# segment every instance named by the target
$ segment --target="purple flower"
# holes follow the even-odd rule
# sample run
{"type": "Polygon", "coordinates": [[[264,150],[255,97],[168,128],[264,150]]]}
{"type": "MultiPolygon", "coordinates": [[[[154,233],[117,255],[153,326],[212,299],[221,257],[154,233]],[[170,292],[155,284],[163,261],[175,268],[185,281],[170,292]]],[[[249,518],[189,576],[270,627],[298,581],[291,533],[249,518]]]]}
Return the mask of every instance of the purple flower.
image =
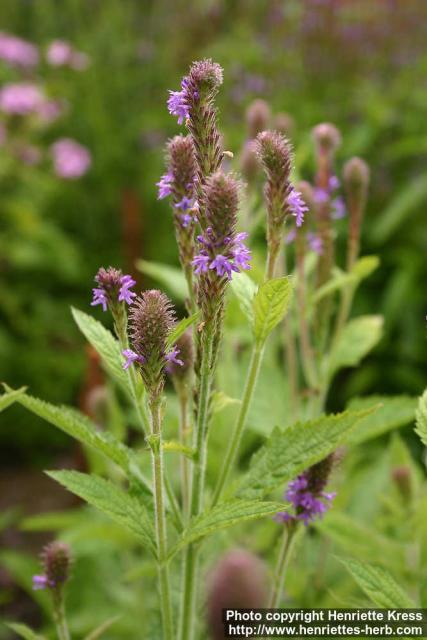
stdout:
{"type": "Polygon", "coordinates": [[[55,173],[60,177],[66,179],[77,179],[84,175],[88,170],[92,162],[90,153],[86,148],[70,138],[63,138],[54,143],[51,148],[55,173]]]}
{"type": "Polygon", "coordinates": [[[314,199],[317,204],[322,204],[326,202],[329,198],[329,191],[325,189],[318,187],[316,187],[313,191],[314,199]]]}
{"type": "Polygon", "coordinates": [[[307,206],[301,197],[301,193],[292,188],[288,196],[287,201],[290,208],[292,214],[296,219],[296,224],[299,228],[303,224],[304,218],[304,214],[309,210],[307,206]]]}
{"type": "Polygon", "coordinates": [[[215,259],[209,264],[209,268],[216,271],[217,275],[221,277],[226,275],[228,279],[232,279],[232,271],[239,272],[239,268],[228,258],[220,254],[215,257],[215,259]]]}
{"type": "Polygon", "coordinates": [[[337,196],[332,202],[332,218],[336,220],[343,218],[346,214],[346,207],[343,198],[339,196],[337,196]]]}
{"type": "Polygon", "coordinates": [[[44,100],[37,109],[37,112],[43,122],[50,123],[54,121],[62,115],[63,110],[63,106],[59,101],[51,100],[44,100]]]}
{"type": "Polygon", "coordinates": [[[48,579],[45,575],[34,575],[32,579],[32,584],[33,590],[43,590],[47,588],[49,586],[48,579]]]}
{"type": "Polygon", "coordinates": [[[303,521],[305,526],[319,518],[321,518],[331,505],[330,504],[337,493],[327,493],[323,491],[315,491],[310,488],[309,470],[308,470],[289,483],[288,488],[285,494],[285,499],[294,507],[295,513],[291,514],[284,512],[277,514],[278,519],[282,521],[296,520],[303,521]]]}
{"type": "Polygon", "coordinates": [[[183,366],[184,362],[176,357],[180,354],[180,350],[176,347],[173,347],[173,349],[165,355],[165,359],[169,364],[172,363],[176,364],[180,366],[183,366]]]}
{"type": "Polygon", "coordinates": [[[198,274],[207,272],[208,270],[210,260],[209,256],[205,253],[201,253],[195,256],[192,262],[192,264],[195,268],[195,274],[198,274]]]}
{"type": "Polygon", "coordinates": [[[123,368],[124,370],[128,369],[131,365],[137,362],[141,364],[145,362],[145,359],[140,355],[139,355],[132,350],[131,349],[127,349],[122,351],[122,355],[126,358],[125,362],[123,364],[123,368]]]}
{"type": "Polygon", "coordinates": [[[1,59],[10,64],[26,68],[30,68],[36,66],[39,60],[39,54],[37,48],[33,45],[13,35],[2,32],[0,34],[0,59],[1,59]]]}
{"type": "Polygon", "coordinates": [[[35,85],[31,83],[11,83],[5,85],[0,91],[0,110],[11,115],[27,115],[38,110],[42,104],[44,100],[41,90],[35,85]]]}
{"type": "Polygon", "coordinates": [[[159,187],[158,194],[158,199],[163,199],[171,195],[172,191],[173,176],[169,171],[161,177],[159,182],[155,184],[159,187]]]}
{"type": "Polygon", "coordinates": [[[193,221],[193,217],[190,214],[186,213],[181,215],[181,224],[183,228],[187,228],[193,221]]]}
{"type": "Polygon", "coordinates": [[[181,125],[189,115],[189,112],[186,99],[186,94],[187,80],[185,77],[182,81],[181,86],[182,87],[181,91],[169,91],[169,97],[167,103],[168,109],[170,114],[178,117],[178,124],[181,125]]]}
{"type": "Polygon", "coordinates": [[[240,269],[249,270],[251,267],[249,263],[251,259],[251,252],[242,241],[249,235],[245,232],[243,232],[236,235],[234,247],[231,251],[234,259],[234,264],[240,269]]]}
{"type": "Polygon", "coordinates": [[[193,207],[194,203],[193,199],[186,196],[184,196],[181,200],[181,201],[174,205],[176,207],[174,208],[179,208],[183,211],[185,212],[193,207]]]}
{"type": "Polygon", "coordinates": [[[121,279],[121,286],[119,291],[118,302],[125,302],[130,305],[133,301],[137,294],[131,291],[130,292],[130,288],[134,286],[137,282],[129,275],[124,275],[121,279]]]}
{"type": "Polygon", "coordinates": [[[91,303],[91,306],[95,306],[99,304],[101,304],[104,312],[107,311],[107,305],[108,303],[106,294],[103,288],[94,288],[92,289],[93,295],[93,299],[91,303]]]}
{"type": "Polygon", "coordinates": [[[337,190],[340,186],[340,181],[337,176],[333,175],[329,178],[329,187],[330,191],[332,191],[337,190]]]}

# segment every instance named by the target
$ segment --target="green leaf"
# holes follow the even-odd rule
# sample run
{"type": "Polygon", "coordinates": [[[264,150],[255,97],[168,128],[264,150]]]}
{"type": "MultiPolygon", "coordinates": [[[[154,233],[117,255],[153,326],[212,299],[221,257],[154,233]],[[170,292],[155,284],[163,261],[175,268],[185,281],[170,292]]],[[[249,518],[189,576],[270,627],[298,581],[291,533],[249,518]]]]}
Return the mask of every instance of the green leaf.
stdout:
{"type": "Polygon", "coordinates": [[[358,259],[352,268],[351,273],[358,282],[370,276],[378,267],[380,263],[379,257],[375,255],[369,256],[364,256],[358,259]]]}
{"type": "Polygon", "coordinates": [[[367,416],[360,421],[356,430],[350,434],[348,441],[353,444],[360,443],[378,436],[409,423],[414,419],[416,405],[417,399],[413,397],[403,395],[399,396],[380,396],[375,395],[362,398],[356,398],[352,400],[346,408],[353,411],[366,409],[375,405],[379,405],[376,412],[367,416]]]}
{"type": "Polygon", "coordinates": [[[26,640],[46,640],[45,636],[40,636],[42,635],[37,634],[25,624],[17,623],[5,623],[7,627],[8,627],[18,635],[26,640]]]}
{"type": "Polygon", "coordinates": [[[346,288],[350,285],[354,287],[358,285],[362,280],[366,278],[378,268],[380,261],[378,256],[363,256],[357,260],[350,272],[345,272],[335,266],[332,276],[325,284],[315,291],[312,297],[312,302],[317,303],[322,299],[332,293],[346,288]]]}
{"type": "Polygon", "coordinates": [[[73,437],[81,443],[90,447],[114,462],[127,473],[134,462],[133,452],[127,447],[117,440],[109,433],[104,431],[100,431],[96,425],[86,416],[73,408],[64,406],[56,406],[26,394],[22,394],[17,397],[17,402],[36,415],[42,418],[69,435],[73,437]]]}
{"type": "Polygon", "coordinates": [[[269,439],[253,457],[251,461],[248,473],[244,479],[244,486],[239,492],[239,496],[246,498],[261,497],[280,487],[283,489],[285,484],[307,468],[324,458],[347,440],[358,422],[376,408],[372,408],[363,411],[353,412],[346,412],[335,415],[324,415],[317,419],[302,423],[297,423],[284,430],[275,429],[269,439]]]}
{"type": "Polygon", "coordinates": [[[244,272],[233,274],[233,277],[230,283],[231,289],[235,295],[239,303],[240,308],[248,320],[251,326],[253,325],[254,317],[253,304],[253,300],[256,294],[257,287],[253,280],[244,272]]]}
{"type": "Polygon", "coordinates": [[[415,431],[420,438],[423,444],[427,447],[427,388],[419,399],[418,406],[416,410],[416,427],[415,431]]]}
{"type": "Polygon", "coordinates": [[[20,389],[14,390],[10,390],[0,396],[0,411],[2,411],[9,407],[10,405],[14,404],[21,395],[25,394],[26,387],[21,387],[20,389]]]}
{"type": "Polygon", "coordinates": [[[146,508],[139,500],[124,491],[111,482],[98,476],[72,471],[49,471],[48,475],[70,491],[101,511],[113,520],[124,527],[140,539],[146,548],[156,555],[155,539],[150,517],[146,508]]]}
{"type": "Polygon", "coordinates": [[[383,320],[382,316],[360,316],[348,322],[342,330],[334,347],[330,355],[328,371],[328,377],[331,378],[341,367],[352,367],[357,366],[364,356],[378,343],[382,336],[383,320]]]}
{"type": "Polygon", "coordinates": [[[72,308],[72,314],[77,325],[90,344],[94,347],[101,357],[102,363],[109,374],[125,389],[127,389],[127,378],[126,373],[123,369],[123,359],[119,343],[114,337],[110,331],[105,328],[102,324],[89,315],[77,309],[72,308]]]}
{"type": "Polygon", "coordinates": [[[259,343],[264,343],[270,333],[284,317],[290,304],[293,286],[290,277],[286,276],[269,280],[260,286],[253,300],[254,328],[254,336],[259,343]]]}
{"type": "Polygon", "coordinates": [[[98,640],[103,634],[106,631],[118,620],[119,620],[121,616],[117,615],[103,622],[99,626],[86,636],[84,640],[98,640]]]}
{"type": "Polygon", "coordinates": [[[186,299],[188,295],[188,289],[185,277],[180,269],[166,265],[160,263],[142,260],[137,260],[136,265],[137,269],[143,273],[149,276],[158,282],[175,298],[182,301],[186,299]]]}
{"type": "Polygon", "coordinates": [[[372,601],[377,606],[383,608],[414,608],[417,606],[410,597],[403,591],[399,585],[389,573],[382,568],[367,564],[351,559],[339,559],[352,576],[364,592],[372,601]]]}
{"type": "Polygon", "coordinates": [[[183,319],[179,322],[171,332],[168,337],[166,341],[166,348],[168,349],[172,347],[181,336],[187,329],[189,327],[197,321],[200,316],[200,312],[198,311],[190,316],[183,319]]]}
{"type": "Polygon", "coordinates": [[[204,512],[192,520],[180,539],[172,550],[170,555],[173,555],[183,547],[212,533],[246,521],[258,519],[271,516],[280,511],[285,511],[287,506],[283,503],[271,502],[264,502],[256,500],[244,500],[236,499],[219,503],[212,508],[204,512]]]}

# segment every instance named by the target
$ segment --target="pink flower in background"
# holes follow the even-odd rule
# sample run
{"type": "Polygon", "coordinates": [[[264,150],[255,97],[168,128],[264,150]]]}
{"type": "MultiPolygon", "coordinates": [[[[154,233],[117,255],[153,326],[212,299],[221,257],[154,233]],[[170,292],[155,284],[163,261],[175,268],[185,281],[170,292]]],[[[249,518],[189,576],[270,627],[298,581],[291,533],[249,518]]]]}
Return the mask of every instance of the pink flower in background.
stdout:
{"type": "Polygon", "coordinates": [[[41,150],[37,147],[29,144],[18,148],[17,153],[17,157],[25,164],[29,166],[35,166],[41,162],[42,158],[42,154],[41,150]]]}
{"type": "Polygon", "coordinates": [[[38,108],[37,107],[37,112],[43,122],[48,123],[54,122],[56,120],[62,115],[64,110],[63,105],[60,101],[56,100],[47,100],[42,102],[38,108]]]}
{"type": "Polygon", "coordinates": [[[59,140],[52,145],[51,150],[55,173],[60,177],[66,179],[75,179],[84,175],[88,170],[92,162],[91,155],[88,149],[71,139],[64,138],[59,140]]]}
{"type": "Polygon", "coordinates": [[[46,57],[49,64],[53,66],[69,66],[76,70],[82,70],[86,69],[89,63],[89,59],[87,55],[74,49],[70,43],[62,40],[54,40],[49,46],[46,53],[46,57]]]}
{"type": "Polygon", "coordinates": [[[33,45],[13,35],[2,32],[0,32],[0,59],[12,65],[30,68],[36,66],[39,60],[39,56],[38,49],[33,45]]]}
{"type": "Polygon", "coordinates": [[[3,86],[0,92],[0,110],[11,115],[27,115],[39,109],[44,100],[43,95],[39,87],[31,83],[10,83],[3,86]]]}

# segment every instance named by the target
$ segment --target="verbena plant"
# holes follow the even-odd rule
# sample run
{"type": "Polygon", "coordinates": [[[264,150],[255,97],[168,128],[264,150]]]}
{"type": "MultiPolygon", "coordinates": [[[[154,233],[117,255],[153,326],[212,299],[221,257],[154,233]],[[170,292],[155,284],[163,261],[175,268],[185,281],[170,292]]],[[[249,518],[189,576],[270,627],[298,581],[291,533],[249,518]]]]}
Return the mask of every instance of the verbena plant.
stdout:
{"type": "MultiPolygon", "coordinates": [[[[98,269],[92,304],[113,315],[115,336],[89,314],[73,309],[75,322],[99,355],[112,384],[125,399],[140,436],[135,446],[126,445],[126,431],[104,429],[75,409],[53,406],[20,390],[5,389],[0,408],[18,402],[108,460],[100,472],[50,471],[52,478],[130,532],[140,543],[144,557],[156,570],[161,627],[142,636],[189,640],[203,634],[205,540],[226,528],[257,520],[272,523],[282,539],[274,559],[268,598],[242,599],[240,605],[283,606],[285,574],[295,543],[305,545],[303,534],[327,512],[336,494],[326,489],[331,473],[346,446],[358,444],[411,420],[415,407],[413,398],[359,399],[345,412],[328,416],[324,411],[331,384],[339,369],[356,366],[381,338],[382,317],[367,315],[349,318],[357,286],[379,266],[376,256],[359,257],[360,236],[369,180],[369,167],[359,158],[351,158],[344,166],[342,178],[348,213],[347,249],[344,268],[336,265],[336,218],[342,217],[344,204],[335,167],[335,153],[341,142],[339,132],[332,124],[318,124],[313,133],[317,166],[313,184],[296,181],[291,144],[281,131],[264,130],[267,106],[259,101],[248,115],[255,139],[245,146],[240,160],[249,184],[245,186],[228,169],[234,155],[223,149],[215,101],[223,79],[221,67],[209,60],[193,63],[179,90],[170,94],[168,109],[189,132],[169,140],[166,154],[167,170],[158,183],[160,198],[170,198],[182,272],[157,264],[140,263],[140,268],[162,281],[179,298],[183,291],[188,315],[179,322],[169,297],[157,289],[134,293],[135,280],[112,267],[98,269]],[[266,218],[266,253],[260,245],[260,231],[266,218]],[[265,171],[263,200],[260,196],[260,167],[265,171]],[[249,423],[252,437],[243,439],[249,423]],[[246,243],[252,242],[254,257],[246,243]]],[[[69,549],[62,543],[52,543],[44,554],[44,573],[34,576],[34,587],[51,593],[58,638],[69,639],[63,592],[69,572],[69,549]]],[[[413,606],[414,602],[386,571],[353,559],[342,562],[377,606],[413,606]]],[[[420,402],[417,431],[427,445],[425,395],[420,402]]],[[[39,638],[24,625],[10,625],[25,638],[39,638]]],[[[221,610],[209,602],[211,626],[214,630],[221,610]]],[[[87,638],[97,638],[110,625],[107,621],[87,638]]],[[[215,600],[218,588],[212,586],[211,599],[215,600]]],[[[353,524],[340,524],[347,531],[353,524]]]]}

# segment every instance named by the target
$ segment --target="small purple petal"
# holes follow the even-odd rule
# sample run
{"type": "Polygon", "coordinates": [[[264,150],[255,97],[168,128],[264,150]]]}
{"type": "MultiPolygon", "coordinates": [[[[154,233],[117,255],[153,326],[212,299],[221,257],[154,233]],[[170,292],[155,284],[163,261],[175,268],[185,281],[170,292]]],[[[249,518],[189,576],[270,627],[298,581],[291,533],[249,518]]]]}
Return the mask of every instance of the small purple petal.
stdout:
{"type": "Polygon", "coordinates": [[[119,292],[118,301],[121,302],[123,301],[130,305],[133,301],[137,294],[131,291],[130,292],[130,288],[134,286],[137,282],[129,275],[124,275],[121,279],[121,286],[119,292]]]}
{"type": "Polygon", "coordinates": [[[181,208],[183,212],[185,212],[193,207],[194,203],[193,199],[191,199],[186,196],[184,196],[181,201],[174,205],[176,209],[177,208],[181,208]]]}
{"type": "Polygon", "coordinates": [[[172,187],[173,177],[171,173],[167,172],[160,179],[160,181],[155,185],[158,186],[158,199],[163,199],[171,195],[172,191],[172,187]]]}
{"type": "Polygon", "coordinates": [[[291,210],[292,215],[296,217],[296,224],[299,228],[303,224],[304,218],[304,214],[309,210],[307,206],[301,197],[301,193],[293,189],[292,189],[288,196],[287,201],[289,206],[291,210]]]}
{"type": "Polygon", "coordinates": [[[174,347],[170,352],[165,355],[165,360],[169,363],[174,363],[180,366],[183,366],[184,362],[176,357],[179,355],[180,351],[177,347],[174,347]]]}
{"type": "Polygon", "coordinates": [[[105,293],[103,289],[101,288],[93,288],[93,299],[91,303],[91,306],[95,306],[101,304],[104,312],[107,311],[107,298],[105,293]]]}
{"type": "Polygon", "coordinates": [[[123,369],[128,369],[133,363],[137,362],[141,364],[145,361],[143,357],[139,355],[130,349],[127,349],[122,351],[122,355],[126,358],[126,360],[123,365],[123,369]]]}
{"type": "Polygon", "coordinates": [[[186,102],[186,98],[185,91],[183,90],[181,91],[169,91],[169,97],[167,103],[168,109],[170,114],[178,117],[178,123],[180,126],[189,115],[188,108],[186,102]]]}
{"type": "Polygon", "coordinates": [[[49,586],[48,579],[45,575],[34,575],[32,579],[32,584],[33,590],[43,590],[47,588],[49,586]]]}
{"type": "Polygon", "coordinates": [[[210,259],[207,255],[200,253],[193,258],[192,265],[197,268],[195,268],[195,274],[198,274],[203,273],[208,271],[208,267],[210,259]]]}

